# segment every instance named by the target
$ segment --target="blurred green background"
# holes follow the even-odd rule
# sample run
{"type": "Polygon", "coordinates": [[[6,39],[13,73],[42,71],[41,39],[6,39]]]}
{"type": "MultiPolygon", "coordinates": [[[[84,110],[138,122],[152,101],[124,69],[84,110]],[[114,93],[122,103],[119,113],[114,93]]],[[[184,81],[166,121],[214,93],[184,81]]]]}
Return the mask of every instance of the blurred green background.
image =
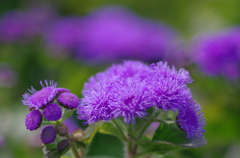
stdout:
{"type": "MultiPolygon", "coordinates": [[[[4,142],[0,147],[0,157],[5,158],[43,158],[42,148],[39,142],[39,131],[31,132],[25,129],[24,122],[25,116],[28,111],[27,107],[21,104],[22,95],[26,90],[32,86],[37,90],[41,88],[39,82],[40,80],[51,79],[57,82],[59,87],[67,88],[80,97],[84,82],[92,75],[105,69],[107,65],[93,66],[84,64],[68,56],[64,58],[57,58],[48,54],[40,39],[36,38],[23,44],[21,43],[0,43],[0,67],[9,69],[11,78],[9,79],[1,79],[0,88],[0,143],[2,139],[4,142]]],[[[24,10],[32,6],[41,4],[42,5],[51,6],[58,14],[67,16],[72,15],[84,16],[100,7],[108,5],[119,5],[127,8],[141,17],[163,22],[177,30],[187,47],[191,44],[191,40],[198,34],[209,32],[240,25],[240,16],[239,12],[240,4],[239,0],[170,0],[153,0],[149,1],[143,0],[134,1],[128,0],[101,0],[93,0],[89,1],[83,0],[59,0],[47,1],[9,0],[0,2],[0,16],[11,10],[24,10]]],[[[205,147],[194,149],[174,151],[164,156],[167,158],[240,158],[240,127],[239,123],[240,117],[240,86],[239,82],[232,82],[220,77],[209,77],[205,75],[193,64],[189,64],[185,66],[194,80],[190,86],[195,100],[202,106],[206,121],[206,132],[205,136],[208,142],[205,147]]],[[[104,137],[97,136],[96,143],[102,146],[110,144],[102,144],[102,139],[109,139],[109,143],[114,142],[114,138],[103,136],[104,137]]],[[[113,151],[117,150],[118,144],[113,151]]]]}

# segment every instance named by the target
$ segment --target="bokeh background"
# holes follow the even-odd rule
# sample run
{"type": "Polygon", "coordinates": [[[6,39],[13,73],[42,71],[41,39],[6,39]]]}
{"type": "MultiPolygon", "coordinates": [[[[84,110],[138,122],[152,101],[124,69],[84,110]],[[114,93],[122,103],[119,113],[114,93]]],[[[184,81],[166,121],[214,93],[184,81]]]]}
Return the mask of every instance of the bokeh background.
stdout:
{"type": "MultiPolygon", "coordinates": [[[[202,51],[197,41],[198,37],[208,36],[212,37],[212,33],[220,34],[229,28],[236,28],[240,26],[240,16],[239,12],[240,0],[191,0],[153,0],[149,1],[143,0],[134,1],[126,0],[93,0],[89,1],[83,0],[9,0],[0,2],[0,158],[43,158],[42,148],[39,138],[39,131],[31,132],[25,129],[24,122],[25,116],[28,112],[27,107],[21,104],[22,94],[32,86],[37,90],[41,88],[39,80],[51,79],[57,82],[59,87],[67,88],[80,97],[83,86],[89,77],[105,69],[112,64],[127,59],[139,60],[148,63],[164,60],[178,69],[182,67],[189,71],[194,80],[193,84],[189,85],[195,99],[202,107],[206,121],[206,130],[205,137],[209,143],[204,147],[194,149],[174,151],[166,155],[165,158],[240,158],[240,152],[240,74],[240,41],[233,37],[234,49],[227,49],[224,57],[212,55],[209,60],[210,64],[209,69],[215,66],[220,71],[210,72],[201,68],[201,64],[196,54],[202,51]],[[226,63],[233,65],[228,70],[218,68],[226,63]],[[226,62],[230,57],[234,57],[226,62]]],[[[113,153],[113,156],[121,158],[121,144],[113,138],[98,134],[92,152],[100,152],[97,150],[113,153]],[[110,151],[103,147],[112,147],[110,151]]],[[[210,44],[209,53],[218,54],[225,48],[216,48],[210,44]]],[[[227,45],[223,42],[219,45],[227,45]]],[[[204,59],[209,57],[205,54],[204,59]]]]}

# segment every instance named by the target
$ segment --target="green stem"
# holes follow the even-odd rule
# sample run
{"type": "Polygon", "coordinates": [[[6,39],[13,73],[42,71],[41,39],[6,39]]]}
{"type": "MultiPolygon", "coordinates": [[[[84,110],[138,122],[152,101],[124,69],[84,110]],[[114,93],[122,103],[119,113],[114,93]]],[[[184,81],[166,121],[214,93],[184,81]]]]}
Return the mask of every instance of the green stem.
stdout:
{"type": "Polygon", "coordinates": [[[116,120],[113,119],[112,121],[117,128],[120,133],[124,139],[124,141],[128,141],[127,137],[125,135],[120,127],[116,121],[116,120]]]}
{"type": "Polygon", "coordinates": [[[69,135],[67,135],[67,137],[71,145],[71,149],[73,153],[75,158],[81,158],[80,154],[78,153],[77,148],[75,144],[71,139],[69,135]]]}
{"type": "MultiPolygon", "coordinates": [[[[130,139],[128,139],[128,157],[130,157],[131,158],[133,153],[132,154],[132,149],[133,141],[130,139]]],[[[129,124],[128,129],[128,133],[131,134],[132,134],[132,124],[129,124]]]]}
{"type": "MultiPolygon", "coordinates": [[[[160,112],[161,111],[157,111],[157,113],[156,111],[154,115],[153,113],[153,117],[146,122],[146,123],[140,131],[137,137],[137,139],[140,139],[144,133],[154,120],[155,119],[157,118],[160,112]]],[[[138,144],[135,144],[132,149],[132,152],[130,152],[134,155],[136,155],[138,144]]]]}

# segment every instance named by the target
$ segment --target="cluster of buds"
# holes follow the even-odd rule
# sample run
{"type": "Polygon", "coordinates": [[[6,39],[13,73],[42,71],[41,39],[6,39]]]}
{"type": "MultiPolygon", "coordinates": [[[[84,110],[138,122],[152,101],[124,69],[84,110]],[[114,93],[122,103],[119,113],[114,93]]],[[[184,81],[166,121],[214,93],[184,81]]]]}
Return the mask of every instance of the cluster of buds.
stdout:
{"type": "Polygon", "coordinates": [[[44,120],[45,124],[51,124],[46,126],[42,130],[41,135],[41,139],[42,143],[47,144],[53,143],[57,137],[57,136],[62,137],[58,143],[57,146],[58,151],[62,152],[63,151],[70,146],[70,142],[67,138],[69,133],[68,126],[64,125],[64,120],[69,112],[71,113],[77,108],[80,103],[80,99],[76,95],[72,93],[67,89],[63,88],[57,88],[57,83],[53,81],[47,82],[49,81],[45,80],[45,86],[41,81],[42,89],[37,92],[32,86],[23,96],[22,104],[29,106],[29,112],[26,116],[25,123],[27,129],[31,131],[38,129],[42,125],[44,120]]]}

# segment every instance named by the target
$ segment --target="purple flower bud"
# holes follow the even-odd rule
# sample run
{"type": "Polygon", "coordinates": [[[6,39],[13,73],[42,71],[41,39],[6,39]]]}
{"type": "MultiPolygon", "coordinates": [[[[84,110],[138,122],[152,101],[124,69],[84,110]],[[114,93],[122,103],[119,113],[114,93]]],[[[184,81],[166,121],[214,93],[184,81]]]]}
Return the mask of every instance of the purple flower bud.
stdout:
{"type": "Polygon", "coordinates": [[[51,80],[49,84],[47,80],[45,80],[46,87],[45,88],[41,80],[40,84],[41,84],[43,88],[39,91],[36,91],[32,86],[28,91],[31,93],[25,92],[27,93],[23,94],[23,98],[22,102],[23,104],[37,109],[42,108],[46,105],[53,101],[54,97],[58,94],[57,93],[56,89],[57,83],[51,80]]]}
{"type": "Polygon", "coordinates": [[[57,144],[57,148],[59,152],[62,152],[68,150],[70,146],[69,140],[67,139],[65,139],[63,140],[57,144]]]}
{"type": "Polygon", "coordinates": [[[34,110],[30,112],[26,115],[25,124],[27,129],[31,131],[34,130],[35,130],[40,127],[42,120],[42,116],[40,111],[38,110],[34,110]]]}
{"type": "Polygon", "coordinates": [[[57,88],[56,90],[58,95],[65,92],[70,92],[70,90],[63,88],[57,88]]]}
{"type": "Polygon", "coordinates": [[[77,108],[80,103],[80,99],[74,94],[67,92],[63,93],[61,93],[58,98],[58,102],[64,107],[66,108],[71,109],[77,108]]]}
{"type": "Polygon", "coordinates": [[[55,130],[53,126],[46,126],[42,131],[41,135],[41,139],[44,144],[49,144],[53,142],[54,142],[55,138],[56,138],[56,134],[55,130]]]}
{"type": "Polygon", "coordinates": [[[55,121],[60,119],[62,115],[62,113],[61,109],[57,104],[51,103],[49,104],[43,109],[43,113],[44,117],[50,121],[55,121]]]}
{"type": "Polygon", "coordinates": [[[55,129],[57,134],[59,134],[61,136],[66,136],[68,133],[68,128],[65,126],[57,126],[55,129]]]}

